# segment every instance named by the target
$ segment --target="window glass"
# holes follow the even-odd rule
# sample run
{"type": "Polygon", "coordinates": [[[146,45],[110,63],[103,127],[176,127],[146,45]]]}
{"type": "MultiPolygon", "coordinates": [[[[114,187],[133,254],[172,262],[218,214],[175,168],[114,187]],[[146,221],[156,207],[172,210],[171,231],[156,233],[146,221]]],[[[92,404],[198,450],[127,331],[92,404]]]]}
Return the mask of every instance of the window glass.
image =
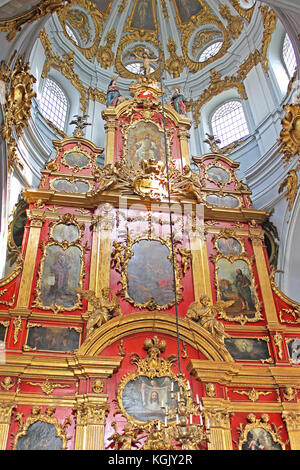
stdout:
{"type": "Polygon", "coordinates": [[[66,97],[62,89],[58,85],[57,83],[50,79],[47,79],[44,86],[40,103],[41,112],[44,117],[49,120],[62,131],[64,129],[67,113],[68,105],[66,97]]]}
{"type": "Polygon", "coordinates": [[[283,55],[283,59],[288,72],[289,77],[291,78],[294,74],[297,64],[295,53],[290,39],[287,34],[284,40],[282,53],[283,55]]]}
{"type": "Polygon", "coordinates": [[[214,113],[211,120],[211,123],[213,134],[216,138],[220,139],[221,143],[220,146],[223,147],[249,134],[249,131],[245,116],[242,105],[239,101],[229,101],[220,106],[214,113]]]}

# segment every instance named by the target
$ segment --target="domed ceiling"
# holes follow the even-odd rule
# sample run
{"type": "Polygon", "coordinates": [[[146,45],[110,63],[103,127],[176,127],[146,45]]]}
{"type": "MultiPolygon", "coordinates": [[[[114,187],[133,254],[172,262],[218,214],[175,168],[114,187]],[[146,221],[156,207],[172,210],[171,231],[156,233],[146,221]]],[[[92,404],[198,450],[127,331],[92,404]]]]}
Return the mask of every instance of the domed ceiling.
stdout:
{"type": "MultiPolygon", "coordinates": [[[[236,87],[243,99],[244,93],[241,82],[249,69],[260,61],[267,67],[266,50],[276,22],[274,14],[268,7],[255,5],[254,0],[223,0],[221,4],[218,0],[207,1],[201,0],[98,0],[92,2],[88,0],[74,0],[49,19],[40,36],[50,65],[55,66],[54,55],[70,54],[64,56],[65,63],[70,64],[75,61],[81,79],[85,86],[93,82],[95,89],[105,92],[109,80],[113,77],[118,77],[119,85],[128,87],[128,81],[136,80],[142,69],[142,56],[145,52],[150,59],[151,77],[159,82],[162,76],[168,93],[175,86],[180,86],[191,103],[200,96],[200,106],[205,99],[200,93],[212,84],[216,93],[222,81],[221,88],[236,87]],[[226,80],[220,78],[225,76],[226,80]]],[[[196,103],[194,120],[198,120],[196,103]]]]}

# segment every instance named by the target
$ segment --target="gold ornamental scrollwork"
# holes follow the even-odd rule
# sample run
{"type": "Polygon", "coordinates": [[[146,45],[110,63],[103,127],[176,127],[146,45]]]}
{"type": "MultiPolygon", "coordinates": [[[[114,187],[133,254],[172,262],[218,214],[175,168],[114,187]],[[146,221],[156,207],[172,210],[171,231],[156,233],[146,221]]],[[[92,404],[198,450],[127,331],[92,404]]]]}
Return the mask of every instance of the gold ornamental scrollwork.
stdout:
{"type": "Polygon", "coordinates": [[[291,299],[282,292],[275,281],[275,274],[278,272],[284,272],[280,270],[273,269],[270,275],[270,279],[271,287],[274,293],[291,308],[283,308],[280,312],[280,319],[282,323],[300,323],[300,303],[291,299]],[[284,319],[285,315],[291,315],[294,320],[294,322],[285,318],[284,319]]]}
{"type": "Polygon", "coordinates": [[[115,55],[111,47],[115,44],[116,40],[116,30],[113,29],[107,34],[106,39],[106,45],[104,46],[100,46],[97,53],[97,59],[100,64],[102,68],[106,69],[110,67],[114,64],[115,55]]]}
{"type": "Polygon", "coordinates": [[[0,79],[4,82],[5,86],[4,121],[1,130],[2,138],[7,142],[8,158],[8,171],[11,172],[15,166],[19,166],[23,170],[23,166],[18,157],[17,150],[17,142],[16,138],[20,138],[28,124],[28,121],[31,115],[32,98],[37,96],[32,87],[36,81],[35,77],[30,74],[30,70],[29,63],[25,62],[23,57],[18,58],[12,71],[10,68],[16,54],[15,50],[9,63],[1,62],[0,71],[0,79]]]}
{"type": "Polygon", "coordinates": [[[263,397],[264,396],[265,396],[272,393],[271,391],[263,392],[265,391],[259,391],[253,388],[250,390],[233,390],[233,392],[242,395],[246,395],[252,402],[256,402],[262,394],[263,397]]]}
{"type": "Polygon", "coordinates": [[[300,104],[288,104],[283,107],[285,114],[281,122],[282,128],[278,142],[280,149],[279,149],[283,154],[283,159],[286,164],[290,162],[290,160],[296,156],[300,154],[300,104]]]}
{"type": "Polygon", "coordinates": [[[47,377],[46,381],[42,382],[43,383],[33,382],[29,382],[27,383],[33,386],[37,386],[40,387],[44,394],[48,395],[52,394],[55,389],[58,388],[69,388],[69,385],[66,385],[55,383],[50,382],[47,377]]]}
{"type": "Polygon", "coordinates": [[[296,198],[298,194],[299,187],[297,171],[300,169],[300,165],[299,164],[295,170],[291,170],[289,171],[287,176],[284,180],[280,185],[277,193],[281,193],[286,187],[285,198],[288,202],[288,207],[289,211],[291,211],[293,207],[296,198]]]}
{"type": "Polygon", "coordinates": [[[58,12],[58,17],[62,26],[65,35],[88,60],[92,59],[97,52],[102,33],[103,25],[103,15],[96,6],[95,3],[88,0],[76,0],[75,2],[71,2],[58,12]],[[68,33],[66,27],[68,23],[78,34],[81,40],[80,44],[77,44],[68,33]],[[93,37],[90,36],[93,30],[93,37]],[[89,23],[92,22],[93,26],[89,23]]]}
{"type": "Polygon", "coordinates": [[[42,408],[38,406],[32,407],[31,413],[24,421],[23,417],[23,413],[17,413],[15,419],[19,425],[19,428],[15,436],[13,446],[13,450],[17,450],[18,440],[22,437],[26,435],[30,426],[37,422],[48,423],[54,426],[56,430],[56,436],[62,440],[62,445],[61,450],[65,450],[67,447],[67,443],[72,437],[66,435],[66,430],[67,426],[71,425],[71,420],[69,416],[65,419],[62,425],[59,425],[57,419],[54,415],[56,409],[52,407],[47,407],[44,413],[42,412],[42,408]]]}
{"type": "Polygon", "coordinates": [[[168,248],[169,252],[168,258],[174,270],[175,284],[177,302],[179,302],[183,299],[183,295],[181,291],[183,287],[180,282],[180,268],[177,263],[173,264],[172,249],[172,244],[169,238],[165,240],[160,237],[152,236],[142,236],[132,239],[128,232],[126,242],[122,246],[118,245],[112,253],[112,259],[115,265],[116,264],[121,273],[121,278],[120,282],[122,286],[121,293],[125,300],[126,300],[138,308],[146,308],[150,310],[164,310],[172,307],[175,303],[175,291],[173,300],[165,304],[159,304],[153,297],[143,303],[135,301],[128,292],[129,282],[128,266],[130,259],[134,256],[133,245],[142,241],[142,240],[151,241],[155,241],[168,248]]]}
{"type": "Polygon", "coordinates": [[[7,36],[8,41],[10,41],[15,37],[17,32],[20,32],[23,26],[28,23],[32,23],[37,20],[49,14],[52,14],[61,10],[65,8],[66,2],[70,3],[72,0],[61,1],[63,0],[43,0],[29,10],[18,16],[13,17],[3,20],[0,19],[0,31],[9,32],[7,36]]]}
{"type": "Polygon", "coordinates": [[[88,105],[87,90],[81,81],[79,77],[74,71],[74,51],[70,51],[69,53],[63,54],[62,58],[57,55],[53,53],[51,43],[45,30],[46,29],[42,29],[39,37],[43,46],[45,53],[46,57],[46,61],[44,63],[43,69],[41,74],[42,78],[47,78],[51,68],[54,68],[62,73],[71,83],[78,91],[80,95],[81,111],[85,113],[88,105]]]}
{"type": "Polygon", "coordinates": [[[170,56],[166,61],[165,67],[168,72],[174,77],[172,78],[178,78],[182,72],[184,68],[185,64],[183,58],[177,55],[177,46],[174,40],[170,37],[167,46],[170,56]]]}
{"type": "Polygon", "coordinates": [[[285,450],[285,444],[282,440],[279,433],[280,429],[274,423],[270,424],[269,422],[270,418],[268,414],[262,414],[260,418],[257,418],[254,414],[250,413],[247,417],[248,424],[244,426],[241,422],[238,428],[240,435],[238,446],[238,450],[258,450],[269,449],[265,445],[265,440],[267,439],[269,443],[268,437],[272,439],[272,444],[279,450],[285,450]]]}
{"type": "Polygon", "coordinates": [[[211,14],[209,14],[200,20],[200,24],[203,25],[207,25],[207,24],[216,26],[223,36],[222,41],[222,46],[218,52],[218,53],[204,61],[200,62],[199,60],[191,59],[189,54],[190,44],[192,38],[196,30],[194,26],[190,24],[183,29],[182,36],[182,51],[185,63],[191,73],[196,73],[203,69],[204,67],[218,59],[224,55],[230,46],[230,39],[227,30],[221,21],[215,16],[211,14]]]}
{"type": "MultiPolygon", "coordinates": [[[[135,417],[130,415],[125,409],[123,401],[123,393],[124,389],[129,382],[133,382],[142,377],[145,377],[151,380],[157,378],[167,378],[174,384],[178,384],[178,387],[182,387],[187,393],[189,389],[189,384],[183,375],[177,375],[172,370],[172,368],[177,359],[175,355],[169,355],[166,359],[160,356],[166,349],[166,340],[159,340],[157,336],[155,336],[151,339],[147,337],[144,342],[144,348],[147,352],[147,356],[142,358],[136,353],[131,353],[131,363],[137,366],[136,372],[131,372],[122,377],[122,378],[117,391],[117,409],[115,413],[119,413],[124,416],[131,425],[139,425],[144,422],[139,420],[135,417]]],[[[193,402],[192,398],[188,396],[186,406],[192,411],[193,402]]],[[[169,420],[173,420],[176,416],[176,411],[169,408],[169,420]]],[[[155,422],[155,419],[148,419],[147,425],[155,422]]]]}
{"type": "Polygon", "coordinates": [[[227,76],[222,80],[221,73],[216,71],[215,69],[210,69],[210,83],[207,89],[202,92],[198,99],[194,102],[193,107],[193,116],[195,123],[196,128],[199,124],[200,111],[203,105],[219,94],[224,91],[232,88],[236,88],[241,98],[245,100],[248,99],[244,85],[242,81],[238,77],[232,76],[231,77],[227,76]]]}
{"type": "Polygon", "coordinates": [[[227,20],[227,28],[232,38],[237,39],[240,35],[243,29],[244,25],[242,18],[238,16],[231,15],[229,7],[225,5],[220,5],[219,9],[222,17],[227,20]]]}
{"type": "Polygon", "coordinates": [[[77,426],[101,425],[105,425],[105,420],[110,408],[109,404],[85,403],[80,403],[74,408],[77,413],[77,426]]]}
{"type": "Polygon", "coordinates": [[[267,56],[268,48],[271,41],[272,35],[276,27],[277,21],[277,17],[274,11],[267,6],[258,6],[261,13],[264,27],[261,51],[261,60],[262,66],[267,74],[269,70],[269,60],[267,56]]]}

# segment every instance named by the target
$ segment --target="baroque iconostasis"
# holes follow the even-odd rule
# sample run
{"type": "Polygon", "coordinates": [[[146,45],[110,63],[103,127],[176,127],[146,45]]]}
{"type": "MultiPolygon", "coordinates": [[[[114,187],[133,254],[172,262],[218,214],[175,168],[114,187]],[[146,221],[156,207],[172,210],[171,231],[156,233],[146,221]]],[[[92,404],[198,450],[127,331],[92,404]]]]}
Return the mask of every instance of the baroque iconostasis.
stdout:
{"type": "MultiPolygon", "coordinates": [[[[0,281],[0,446],[2,450],[298,450],[300,433],[299,382],[300,344],[299,303],[283,293],[275,280],[276,230],[269,221],[270,211],[254,207],[251,188],[239,177],[240,163],[230,155],[239,144],[221,146],[217,136],[206,133],[207,152],[191,153],[189,143],[195,122],[201,117],[200,100],[209,102],[212,88],[193,105],[176,86],[166,103],[162,65],[176,78],[182,62],[176,52],[178,72],[159,55],[158,15],[155,0],[135,0],[126,15],[125,33],[117,46],[114,66],[119,76],[128,79],[127,94],[122,94],[117,79],[111,77],[106,93],[98,90],[97,99],[101,105],[103,145],[89,137],[94,124],[85,109],[87,96],[78,75],[69,73],[74,54],[61,58],[54,54],[45,29],[40,33],[40,45],[48,51],[43,67],[43,78],[53,68],[72,78],[81,112],[73,116],[72,136],[53,128],[52,150],[40,173],[38,187],[26,187],[14,208],[8,229],[5,275],[0,281]],[[140,61],[138,73],[128,66],[134,57],[140,61]]],[[[161,17],[168,18],[167,4],[172,4],[173,17],[186,45],[193,38],[193,48],[182,48],[185,66],[196,72],[205,67],[199,59],[200,45],[222,34],[219,59],[227,52],[229,36],[238,37],[244,23],[249,23],[255,8],[254,2],[231,2],[236,16],[221,8],[221,16],[227,18],[229,29],[212,14],[207,1],[159,1],[161,17]]],[[[114,1],[69,2],[63,7],[49,0],[47,13],[55,11],[65,35],[71,35],[68,25],[78,30],[81,41],[74,35],[70,39],[88,61],[95,57],[104,69],[108,68],[116,35],[106,36],[106,48],[97,42],[114,7],[114,1]],[[85,23],[87,11],[93,20],[85,23]]],[[[4,131],[10,151],[11,165],[17,165],[17,133],[4,131]]],[[[27,76],[29,94],[33,97],[33,79],[25,62],[20,63],[20,77],[27,76]]],[[[224,81],[224,90],[234,87],[242,94],[243,82],[224,81]]],[[[29,24],[35,21],[37,2],[32,2],[29,24]]],[[[219,76],[211,69],[211,85],[220,83],[219,76]]],[[[127,1],[120,1],[119,14],[129,7],[127,1]]],[[[8,22],[13,34],[17,34],[16,26],[8,22]]],[[[25,131],[20,123],[19,136],[25,131]]]]}

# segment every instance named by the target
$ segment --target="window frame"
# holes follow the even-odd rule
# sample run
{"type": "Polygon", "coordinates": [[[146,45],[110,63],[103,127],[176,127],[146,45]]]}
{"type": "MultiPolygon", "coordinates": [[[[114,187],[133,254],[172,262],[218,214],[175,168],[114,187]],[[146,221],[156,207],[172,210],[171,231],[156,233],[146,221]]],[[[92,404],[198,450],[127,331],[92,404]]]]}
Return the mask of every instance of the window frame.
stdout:
{"type": "MultiPolygon", "coordinates": [[[[55,78],[51,76],[47,76],[43,81],[42,87],[41,90],[41,95],[39,101],[39,110],[43,118],[50,121],[56,127],[62,131],[65,131],[67,125],[69,113],[70,113],[70,102],[67,94],[64,89],[64,88],[55,78]],[[65,99],[66,108],[65,112],[64,121],[62,126],[60,126],[58,121],[56,120],[54,123],[53,119],[45,115],[42,108],[42,103],[43,97],[47,87],[47,82],[52,82],[60,91],[64,97],[65,99]]],[[[59,120],[62,121],[62,119],[59,120]]]]}
{"type": "MultiPolygon", "coordinates": [[[[289,33],[285,33],[281,46],[281,58],[283,66],[286,72],[289,79],[291,79],[293,76],[297,67],[298,67],[296,54],[291,40],[288,34],[289,33]],[[288,63],[287,65],[287,60],[285,56],[285,52],[284,50],[286,41],[290,42],[289,43],[289,46],[291,49],[293,53],[295,61],[295,67],[293,72],[290,72],[289,67],[288,63]]],[[[288,53],[290,54],[290,50],[288,53]]]]}
{"type": "Polygon", "coordinates": [[[215,135],[212,122],[213,122],[213,118],[217,111],[224,106],[232,102],[239,103],[239,106],[242,110],[247,127],[248,131],[247,133],[242,136],[238,137],[236,137],[232,140],[231,141],[224,144],[220,143],[220,148],[225,148],[226,146],[231,144],[239,140],[244,138],[248,138],[251,134],[251,130],[250,121],[247,113],[243,104],[242,100],[237,98],[238,97],[233,97],[223,101],[213,108],[209,115],[209,127],[211,134],[215,136],[216,139],[218,139],[222,140],[220,136],[219,135],[215,135]]]}

